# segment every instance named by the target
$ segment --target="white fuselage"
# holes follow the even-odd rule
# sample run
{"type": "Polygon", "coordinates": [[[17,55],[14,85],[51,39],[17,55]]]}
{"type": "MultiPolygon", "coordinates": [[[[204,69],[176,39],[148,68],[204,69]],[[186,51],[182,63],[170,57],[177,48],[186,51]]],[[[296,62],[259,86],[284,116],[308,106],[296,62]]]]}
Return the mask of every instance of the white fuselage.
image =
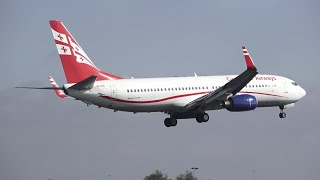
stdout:
{"type": "MultiPolygon", "coordinates": [[[[94,104],[98,106],[121,111],[138,112],[178,112],[183,111],[185,105],[194,100],[224,85],[237,75],[227,75],[225,76],[206,76],[184,77],[154,78],[132,79],[108,80],[100,81],[96,81],[93,88],[91,90],[83,91],[68,89],[68,95],[90,104],[94,104]]],[[[256,97],[258,101],[258,107],[284,106],[295,102],[304,96],[306,92],[292,80],[284,77],[272,75],[261,75],[257,74],[238,94],[249,94],[256,97]]],[[[220,105],[216,105],[212,106],[208,106],[207,110],[215,110],[225,108],[220,105]]],[[[74,84],[65,84],[64,87],[68,88],[74,84]]]]}

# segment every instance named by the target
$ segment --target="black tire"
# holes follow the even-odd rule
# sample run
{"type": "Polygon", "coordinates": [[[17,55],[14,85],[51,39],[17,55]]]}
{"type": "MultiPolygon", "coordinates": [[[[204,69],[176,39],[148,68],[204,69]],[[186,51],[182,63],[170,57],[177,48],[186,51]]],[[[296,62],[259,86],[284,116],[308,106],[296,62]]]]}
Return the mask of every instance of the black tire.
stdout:
{"type": "Polygon", "coordinates": [[[203,113],[202,116],[202,122],[208,122],[209,118],[209,115],[207,113],[203,113]]]}
{"type": "Polygon", "coordinates": [[[177,125],[177,119],[174,118],[170,118],[171,127],[172,125],[173,127],[177,125]]]}
{"type": "Polygon", "coordinates": [[[279,116],[281,118],[286,118],[286,113],[282,112],[284,113],[280,113],[279,116]]]}
{"type": "Polygon", "coordinates": [[[283,118],[286,118],[286,113],[283,113],[283,118]]]}
{"type": "Polygon", "coordinates": [[[170,118],[166,118],[164,121],[165,126],[167,127],[171,127],[171,119],[170,118]]]}
{"type": "Polygon", "coordinates": [[[206,122],[209,120],[209,115],[206,113],[200,113],[202,114],[198,114],[196,117],[196,121],[199,123],[206,122]]]}
{"type": "Polygon", "coordinates": [[[202,123],[203,121],[201,115],[197,115],[196,117],[196,121],[199,123],[202,123]]]}

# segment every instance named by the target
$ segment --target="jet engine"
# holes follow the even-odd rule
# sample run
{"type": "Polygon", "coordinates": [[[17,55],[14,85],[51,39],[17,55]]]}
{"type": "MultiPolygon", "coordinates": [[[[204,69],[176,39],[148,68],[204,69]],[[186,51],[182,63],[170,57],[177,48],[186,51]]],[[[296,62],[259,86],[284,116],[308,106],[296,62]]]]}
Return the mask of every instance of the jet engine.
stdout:
{"type": "Polygon", "coordinates": [[[228,98],[228,100],[223,102],[222,105],[228,110],[232,112],[248,111],[253,110],[257,107],[258,103],[256,97],[248,94],[241,94],[243,95],[238,95],[228,98]]]}

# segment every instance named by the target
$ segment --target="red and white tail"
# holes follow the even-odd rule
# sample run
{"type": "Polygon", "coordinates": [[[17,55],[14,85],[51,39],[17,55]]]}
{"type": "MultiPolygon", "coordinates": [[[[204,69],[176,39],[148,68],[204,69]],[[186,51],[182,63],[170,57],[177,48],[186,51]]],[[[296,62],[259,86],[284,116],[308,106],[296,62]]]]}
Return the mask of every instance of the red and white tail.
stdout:
{"type": "Polygon", "coordinates": [[[86,54],[61,21],[57,20],[51,20],[50,23],[51,28],[56,45],[62,64],[65,74],[68,83],[76,83],[89,77],[93,75],[97,76],[97,80],[107,80],[124,79],[122,78],[102,71],[97,68],[86,54]]]}

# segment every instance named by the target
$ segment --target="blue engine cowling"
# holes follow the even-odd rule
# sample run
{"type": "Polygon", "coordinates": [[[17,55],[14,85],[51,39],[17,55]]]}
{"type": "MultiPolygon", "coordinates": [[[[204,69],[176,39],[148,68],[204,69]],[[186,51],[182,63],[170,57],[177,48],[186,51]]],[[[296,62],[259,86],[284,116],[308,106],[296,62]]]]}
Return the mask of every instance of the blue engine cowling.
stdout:
{"type": "Polygon", "coordinates": [[[250,95],[246,94],[241,94],[243,95],[237,95],[229,98],[227,101],[223,102],[223,106],[228,110],[234,112],[244,111],[248,111],[252,110],[256,108],[258,104],[258,102],[255,96],[250,95]]]}

